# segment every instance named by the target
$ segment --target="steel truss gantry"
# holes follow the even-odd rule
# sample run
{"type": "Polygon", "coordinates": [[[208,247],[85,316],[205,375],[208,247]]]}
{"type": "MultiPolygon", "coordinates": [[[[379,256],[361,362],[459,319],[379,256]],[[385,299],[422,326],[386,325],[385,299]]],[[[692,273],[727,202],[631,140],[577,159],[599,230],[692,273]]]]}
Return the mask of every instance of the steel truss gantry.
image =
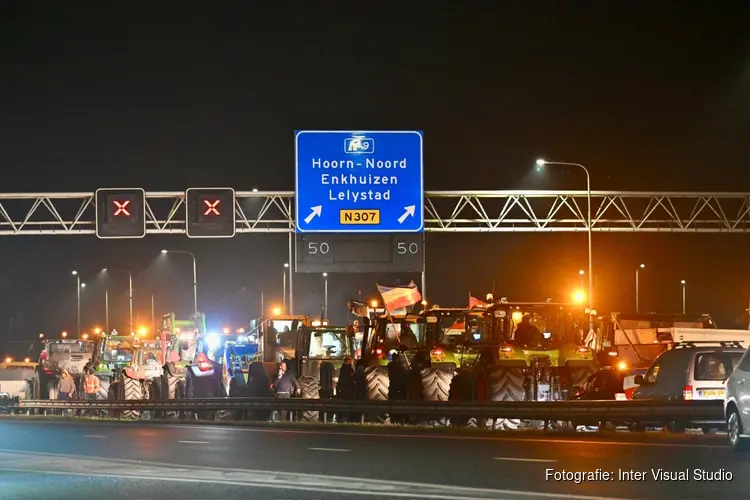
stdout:
{"type": "MultiPolygon", "coordinates": [[[[426,191],[425,196],[425,228],[427,232],[581,232],[587,230],[586,205],[586,191],[426,191]]],[[[643,192],[593,191],[592,196],[592,230],[598,232],[744,233],[750,232],[750,193],[714,192],[643,192]]],[[[94,194],[90,192],[48,193],[0,193],[0,235],[72,235],[95,234],[95,217],[94,194]]],[[[294,231],[294,191],[264,192],[237,191],[235,207],[238,233],[288,233],[294,231]]],[[[146,196],[147,234],[185,234],[185,191],[165,192],[148,192],[146,196]]]]}

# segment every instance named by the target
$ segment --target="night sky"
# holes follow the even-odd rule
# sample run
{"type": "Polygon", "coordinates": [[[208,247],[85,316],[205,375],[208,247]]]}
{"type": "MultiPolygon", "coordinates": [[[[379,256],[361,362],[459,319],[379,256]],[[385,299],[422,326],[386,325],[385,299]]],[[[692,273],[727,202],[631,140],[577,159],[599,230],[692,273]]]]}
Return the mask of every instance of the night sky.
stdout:
{"type": "MultiPolygon", "coordinates": [[[[294,129],[422,129],[425,137],[425,185],[427,189],[584,189],[581,172],[560,170],[546,176],[534,175],[533,162],[538,156],[586,164],[595,190],[748,191],[750,120],[750,7],[747,2],[627,2],[374,2],[214,2],[192,11],[176,1],[171,8],[155,7],[153,2],[6,2],[0,2],[0,164],[3,192],[92,191],[99,187],[140,186],[149,190],[181,190],[193,186],[227,185],[239,190],[293,190],[294,129]]],[[[149,236],[143,240],[101,241],[92,236],[3,237],[0,246],[0,350],[22,353],[27,347],[8,343],[75,329],[75,281],[69,272],[76,268],[88,284],[83,301],[84,328],[103,323],[105,286],[110,288],[113,325],[126,326],[127,280],[121,273],[107,280],[97,275],[102,266],[133,269],[139,322],[149,322],[152,293],[159,313],[173,310],[183,315],[192,309],[191,266],[187,256],[159,257],[160,248],[192,250],[198,257],[200,306],[217,325],[257,316],[263,290],[267,305],[280,302],[286,235],[241,235],[231,240],[194,241],[182,236],[149,236]]],[[[599,311],[634,310],[634,270],[641,261],[649,266],[642,276],[641,309],[676,313],[681,307],[679,279],[687,279],[690,312],[711,312],[723,326],[731,327],[750,299],[747,235],[593,235],[599,311]]],[[[441,305],[465,305],[469,290],[482,297],[495,281],[496,294],[524,300],[566,296],[578,283],[577,269],[586,267],[586,234],[468,235],[428,235],[428,297],[441,305]]],[[[360,291],[374,297],[375,282],[418,280],[418,276],[335,275],[330,278],[330,316],[345,320],[345,300],[360,291]]],[[[315,314],[322,303],[322,278],[311,275],[295,276],[296,310],[315,314]]]]}

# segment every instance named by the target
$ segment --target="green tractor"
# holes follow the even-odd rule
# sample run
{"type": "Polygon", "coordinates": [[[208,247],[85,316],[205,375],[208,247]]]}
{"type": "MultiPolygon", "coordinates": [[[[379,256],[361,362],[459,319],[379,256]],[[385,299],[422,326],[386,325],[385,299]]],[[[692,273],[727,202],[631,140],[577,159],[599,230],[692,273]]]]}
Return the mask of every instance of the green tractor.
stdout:
{"type": "MultiPolygon", "coordinates": [[[[355,352],[354,345],[354,332],[350,327],[322,326],[304,326],[299,329],[294,358],[290,360],[290,368],[297,377],[300,388],[300,397],[304,399],[329,399],[335,396],[340,370],[344,363],[346,358],[354,359],[355,352]]],[[[303,421],[319,421],[319,411],[304,411],[300,416],[303,421]]]]}
{"type": "Polygon", "coordinates": [[[463,322],[469,311],[465,309],[434,308],[415,314],[360,317],[365,326],[363,340],[362,358],[359,363],[360,380],[365,388],[363,396],[370,400],[404,400],[447,401],[450,396],[451,381],[459,368],[468,359],[463,344],[464,331],[463,322]]]}
{"type": "MultiPolygon", "coordinates": [[[[549,401],[566,399],[568,391],[574,386],[581,385],[598,368],[595,356],[590,348],[581,344],[587,320],[582,308],[577,305],[547,302],[511,303],[503,299],[475,312],[466,320],[465,349],[472,354],[473,360],[464,364],[453,382],[454,399],[484,401],[549,401]],[[530,335],[526,332],[537,332],[530,335]]],[[[500,419],[492,422],[492,426],[513,429],[527,424],[516,420],[500,419]]]]}
{"type": "MultiPolygon", "coordinates": [[[[138,400],[143,399],[142,381],[124,376],[124,371],[131,366],[135,358],[137,338],[130,336],[123,336],[117,335],[115,330],[112,334],[104,334],[98,341],[91,364],[100,381],[100,387],[96,399],[107,400],[138,400]]],[[[134,418],[139,416],[138,412],[124,411],[123,416],[127,418],[134,418]]]]}
{"type": "Polygon", "coordinates": [[[195,397],[213,397],[220,387],[220,374],[206,353],[206,340],[207,336],[206,319],[204,313],[198,313],[185,320],[177,319],[175,313],[166,313],[162,318],[161,341],[165,343],[166,349],[161,388],[162,398],[167,400],[195,397]]]}

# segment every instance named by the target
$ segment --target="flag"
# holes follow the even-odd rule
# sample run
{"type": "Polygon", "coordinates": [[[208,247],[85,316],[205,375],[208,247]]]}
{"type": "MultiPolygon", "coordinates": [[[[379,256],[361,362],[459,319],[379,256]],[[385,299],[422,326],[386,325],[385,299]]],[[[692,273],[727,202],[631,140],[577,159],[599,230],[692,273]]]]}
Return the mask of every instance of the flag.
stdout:
{"type": "Polygon", "coordinates": [[[412,280],[407,287],[388,287],[377,284],[378,290],[383,300],[384,306],[389,314],[393,314],[398,310],[403,309],[418,303],[423,299],[416,285],[412,280]]]}
{"type": "Polygon", "coordinates": [[[482,301],[474,297],[469,294],[469,309],[478,308],[483,308],[488,306],[488,303],[482,301]]]}

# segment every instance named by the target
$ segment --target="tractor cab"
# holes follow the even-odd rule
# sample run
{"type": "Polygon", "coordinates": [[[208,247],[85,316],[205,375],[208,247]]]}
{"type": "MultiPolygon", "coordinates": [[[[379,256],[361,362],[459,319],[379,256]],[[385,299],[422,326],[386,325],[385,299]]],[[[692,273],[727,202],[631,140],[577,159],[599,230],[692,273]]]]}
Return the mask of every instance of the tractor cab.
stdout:
{"type": "MultiPolygon", "coordinates": [[[[355,353],[354,332],[352,327],[321,325],[304,326],[299,332],[299,337],[294,358],[290,367],[297,376],[302,398],[308,399],[331,398],[335,396],[341,368],[349,359],[353,360],[355,353]]],[[[303,412],[303,420],[318,420],[317,412],[303,412]]]]}
{"type": "Polygon", "coordinates": [[[135,345],[138,341],[136,337],[130,336],[108,335],[103,335],[98,342],[93,362],[95,371],[100,375],[110,377],[118,373],[125,367],[130,365],[133,361],[135,353],[135,345]]]}

